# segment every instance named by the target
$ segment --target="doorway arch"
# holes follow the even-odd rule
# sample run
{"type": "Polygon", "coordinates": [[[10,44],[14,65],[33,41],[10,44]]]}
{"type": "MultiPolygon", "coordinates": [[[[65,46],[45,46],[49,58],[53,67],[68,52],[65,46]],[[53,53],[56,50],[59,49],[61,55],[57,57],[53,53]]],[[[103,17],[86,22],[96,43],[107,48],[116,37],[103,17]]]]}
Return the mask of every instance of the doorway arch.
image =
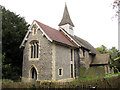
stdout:
{"type": "Polygon", "coordinates": [[[37,69],[33,64],[32,67],[30,69],[30,78],[36,80],[38,79],[38,73],[37,69]]]}
{"type": "Polygon", "coordinates": [[[31,78],[37,80],[37,72],[34,67],[31,69],[31,78]]]}

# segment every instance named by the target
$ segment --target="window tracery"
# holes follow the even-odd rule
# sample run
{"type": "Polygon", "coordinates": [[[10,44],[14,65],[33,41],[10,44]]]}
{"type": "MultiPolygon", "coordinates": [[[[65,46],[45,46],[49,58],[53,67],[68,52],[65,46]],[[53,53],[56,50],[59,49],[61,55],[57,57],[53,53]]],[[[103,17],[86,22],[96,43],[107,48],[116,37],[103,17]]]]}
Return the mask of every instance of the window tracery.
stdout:
{"type": "Polygon", "coordinates": [[[40,57],[39,56],[39,42],[37,41],[32,41],[30,44],[30,58],[33,59],[40,57]]]}

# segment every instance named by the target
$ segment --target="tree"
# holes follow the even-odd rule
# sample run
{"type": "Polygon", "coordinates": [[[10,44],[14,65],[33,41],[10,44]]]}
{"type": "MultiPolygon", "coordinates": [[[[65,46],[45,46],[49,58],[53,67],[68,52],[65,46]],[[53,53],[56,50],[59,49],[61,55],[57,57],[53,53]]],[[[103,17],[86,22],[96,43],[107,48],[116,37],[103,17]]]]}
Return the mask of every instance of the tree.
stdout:
{"type": "Polygon", "coordinates": [[[114,0],[113,5],[113,9],[114,9],[116,13],[115,16],[117,17],[118,21],[118,48],[120,51],[120,29],[119,31],[120,27],[120,0],[114,0]]]}
{"type": "Polygon", "coordinates": [[[120,63],[115,61],[116,58],[120,57],[120,53],[119,50],[118,50],[114,47],[112,47],[109,51],[111,55],[111,66],[116,67],[120,72],[120,63]]]}
{"type": "Polygon", "coordinates": [[[1,62],[2,58],[2,10],[0,5],[0,80],[2,76],[2,60],[1,62]]]}
{"type": "Polygon", "coordinates": [[[106,46],[102,45],[101,46],[96,48],[101,54],[108,53],[108,50],[106,46]]]}
{"type": "Polygon", "coordinates": [[[15,79],[15,76],[21,76],[22,70],[22,51],[19,47],[25,35],[27,29],[29,25],[27,23],[23,17],[20,17],[20,15],[16,15],[15,13],[5,9],[5,7],[2,7],[2,57],[4,57],[2,61],[3,61],[2,64],[3,62],[2,70],[3,68],[2,73],[2,77],[5,78],[11,79],[15,79]]]}
{"type": "Polygon", "coordinates": [[[113,67],[117,67],[120,71],[119,65],[120,67],[120,65],[117,61],[117,63],[113,60],[118,57],[119,57],[119,50],[118,50],[114,47],[113,47],[110,49],[109,50],[111,61],[111,65],[109,66],[113,67]]]}
{"type": "Polygon", "coordinates": [[[118,15],[120,12],[120,8],[119,10],[120,4],[120,0],[114,0],[113,4],[113,8],[116,12],[115,16],[119,16],[118,15]]]}
{"type": "Polygon", "coordinates": [[[113,48],[109,49],[109,52],[112,60],[113,60],[118,57],[119,57],[119,49],[118,51],[115,47],[111,47],[113,48]]]}

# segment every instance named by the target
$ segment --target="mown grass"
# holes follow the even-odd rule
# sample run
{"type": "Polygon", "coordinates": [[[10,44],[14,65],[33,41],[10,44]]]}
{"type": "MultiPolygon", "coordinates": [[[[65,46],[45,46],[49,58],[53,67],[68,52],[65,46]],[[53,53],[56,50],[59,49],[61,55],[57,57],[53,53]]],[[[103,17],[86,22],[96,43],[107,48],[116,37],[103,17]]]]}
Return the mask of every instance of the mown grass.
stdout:
{"type": "Polygon", "coordinates": [[[105,75],[105,78],[113,77],[115,74],[116,76],[119,75],[120,77],[120,72],[116,73],[112,72],[114,73],[110,73],[109,75],[105,75]]]}
{"type": "Polygon", "coordinates": [[[111,75],[106,75],[105,78],[114,77],[111,75]]]}
{"type": "Polygon", "coordinates": [[[119,75],[120,73],[120,72],[116,73],[115,74],[114,72],[109,74],[114,75],[119,75]]]}

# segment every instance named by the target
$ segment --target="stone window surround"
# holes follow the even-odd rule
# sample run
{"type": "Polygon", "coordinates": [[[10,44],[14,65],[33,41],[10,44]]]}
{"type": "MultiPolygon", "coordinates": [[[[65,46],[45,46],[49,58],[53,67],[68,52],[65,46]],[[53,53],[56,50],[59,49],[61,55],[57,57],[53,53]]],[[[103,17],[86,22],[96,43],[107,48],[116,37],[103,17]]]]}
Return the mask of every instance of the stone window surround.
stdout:
{"type": "Polygon", "coordinates": [[[63,76],[63,68],[59,68],[58,69],[58,74],[59,76],[63,76]],[[59,70],[61,69],[61,75],[59,75],[59,70]]]}
{"type": "MultiPolygon", "coordinates": [[[[36,40],[31,40],[31,42],[29,44],[29,60],[39,60],[40,54],[40,40],[39,42],[36,38],[36,40]],[[38,58],[34,58],[34,54],[32,59],[31,56],[31,44],[33,44],[33,42],[38,42],[38,53],[36,49],[36,51],[38,54],[38,58]]],[[[34,53],[34,48],[33,51],[34,53]]]]}

